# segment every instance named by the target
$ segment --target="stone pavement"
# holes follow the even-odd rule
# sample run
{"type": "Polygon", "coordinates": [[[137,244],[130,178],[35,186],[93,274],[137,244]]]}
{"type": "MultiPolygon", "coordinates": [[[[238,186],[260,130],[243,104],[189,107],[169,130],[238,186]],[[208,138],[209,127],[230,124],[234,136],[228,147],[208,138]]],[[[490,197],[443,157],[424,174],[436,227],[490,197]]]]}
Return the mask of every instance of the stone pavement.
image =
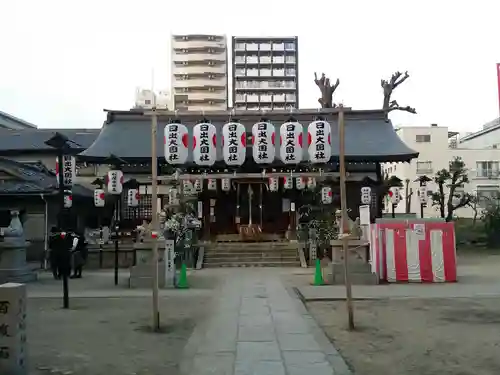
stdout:
{"type": "Polygon", "coordinates": [[[185,348],[181,368],[182,374],[189,375],[306,375],[346,375],[351,373],[343,359],[335,349],[299,300],[288,293],[276,272],[270,269],[242,270],[228,277],[214,303],[215,308],[205,323],[198,325],[185,348]]]}

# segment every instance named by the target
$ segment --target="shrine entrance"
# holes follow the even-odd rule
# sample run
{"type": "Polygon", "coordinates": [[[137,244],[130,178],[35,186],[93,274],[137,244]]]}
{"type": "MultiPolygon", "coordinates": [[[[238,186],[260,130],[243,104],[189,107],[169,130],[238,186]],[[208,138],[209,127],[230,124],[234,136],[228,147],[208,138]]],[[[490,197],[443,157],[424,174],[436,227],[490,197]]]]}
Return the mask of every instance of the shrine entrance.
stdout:
{"type": "Polygon", "coordinates": [[[284,238],[289,224],[289,212],[283,212],[283,194],[279,192],[271,192],[266,185],[265,181],[260,179],[234,179],[230,191],[217,194],[217,198],[213,199],[215,218],[211,225],[212,238],[218,241],[277,241],[284,238]]]}
{"type": "Polygon", "coordinates": [[[287,227],[287,218],[282,212],[281,201],[281,197],[279,193],[274,193],[269,191],[264,181],[254,180],[241,180],[237,182],[238,186],[237,193],[237,214],[236,221],[238,234],[243,241],[262,241],[277,240],[283,237],[287,227]]]}

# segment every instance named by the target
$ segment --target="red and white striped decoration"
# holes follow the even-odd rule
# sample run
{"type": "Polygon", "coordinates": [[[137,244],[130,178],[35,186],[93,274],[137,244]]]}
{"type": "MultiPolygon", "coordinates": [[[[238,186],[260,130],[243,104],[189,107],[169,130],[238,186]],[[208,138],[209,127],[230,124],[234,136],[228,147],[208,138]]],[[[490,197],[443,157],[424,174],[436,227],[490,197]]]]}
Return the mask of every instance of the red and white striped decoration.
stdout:
{"type": "Polygon", "coordinates": [[[399,222],[392,222],[373,224],[371,228],[371,236],[370,240],[371,246],[372,271],[378,275],[380,280],[391,282],[422,282],[426,283],[443,282],[457,282],[457,270],[454,223],[438,222],[429,222],[414,220],[406,220],[399,222]]]}

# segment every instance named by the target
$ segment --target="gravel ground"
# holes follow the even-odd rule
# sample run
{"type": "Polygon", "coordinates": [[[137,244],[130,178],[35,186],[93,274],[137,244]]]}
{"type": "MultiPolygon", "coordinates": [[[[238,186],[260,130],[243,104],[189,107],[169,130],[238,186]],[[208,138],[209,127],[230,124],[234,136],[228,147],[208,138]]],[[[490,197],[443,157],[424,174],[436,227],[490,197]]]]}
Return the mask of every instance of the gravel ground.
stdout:
{"type": "Polygon", "coordinates": [[[198,320],[205,316],[210,304],[210,297],[195,297],[183,296],[162,298],[160,303],[163,332],[159,334],[151,333],[149,327],[151,323],[151,298],[75,298],[71,300],[71,310],[63,310],[59,299],[44,298],[28,300],[28,336],[31,374],[117,375],[178,374],[178,364],[184,347],[198,320]]]}
{"type": "Polygon", "coordinates": [[[487,375],[500,374],[500,301],[496,299],[464,298],[456,299],[420,299],[355,301],[355,322],[358,329],[354,332],[347,332],[346,310],[344,302],[311,302],[307,304],[308,309],[353,369],[355,374],[362,375],[487,375]]]}

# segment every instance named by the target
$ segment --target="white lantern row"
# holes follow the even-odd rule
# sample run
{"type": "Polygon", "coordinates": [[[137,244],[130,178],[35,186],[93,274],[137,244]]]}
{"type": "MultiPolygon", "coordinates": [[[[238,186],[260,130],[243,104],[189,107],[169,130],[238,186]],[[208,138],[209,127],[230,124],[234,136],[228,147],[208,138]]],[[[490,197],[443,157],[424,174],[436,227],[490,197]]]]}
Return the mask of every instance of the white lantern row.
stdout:
{"type": "MultiPolygon", "coordinates": [[[[63,186],[70,187],[73,185],[75,179],[76,173],[76,164],[75,157],[68,155],[63,155],[63,164],[62,168],[63,176],[63,186]]],[[[58,158],[56,158],[56,173],[57,187],[59,184],[59,165],[58,158]]]]}
{"type": "MultiPolygon", "coordinates": [[[[201,166],[212,166],[216,163],[217,149],[217,131],[215,125],[208,123],[201,123],[194,126],[192,142],[193,158],[194,163],[201,166]]],[[[231,122],[224,125],[222,129],[222,152],[225,163],[230,166],[240,166],[245,162],[247,141],[246,136],[246,130],[243,124],[235,122],[231,122]]],[[[304,149],[303,138],[303,126],[299,122],[291,121],[281,125],[279,129],[279,157],[284,164],[299,164],[303,159],[304,149]]],[[[183,165],[187,160],[190,148],[188,130],[184,124],[172,123],[166,126],[164,130],[164,153],[167,163],[174,165],[183,165]]],[[[276,159],[276,129],[270,122],[260,122],[252,125],[252,154],[256,164],[270,164],[276,159]]],[[[309,161],[313,163],[325,163],[329,161],[331,156],[331,125],[325,121],[312,121],[307,128],[309,161]]]]}

